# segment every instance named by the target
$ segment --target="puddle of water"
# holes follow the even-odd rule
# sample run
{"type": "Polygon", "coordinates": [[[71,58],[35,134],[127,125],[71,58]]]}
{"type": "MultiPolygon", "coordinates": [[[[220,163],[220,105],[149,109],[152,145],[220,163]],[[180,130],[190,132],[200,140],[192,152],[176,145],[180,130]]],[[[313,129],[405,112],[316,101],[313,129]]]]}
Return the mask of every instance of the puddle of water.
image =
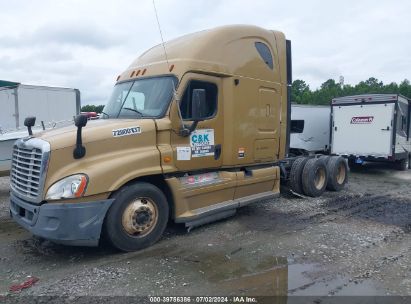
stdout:
{"type": "Polygon", "coordinates": [[[240,258],[232,258],[217,265],[212,265],[215,259],[209,260],[205,263],[199,265],[199,267],[205,274],[208,280],[218,285],[218,289],[229,295],[271,296],[282,296],[287,295],[287,285],[288,281],[287,262],[286,258],[280,257],[266,257],[262,259],[252,259],[247,262],[240,258]]]}
{"type": "Polygon", "coordinates": [[[385,295],[384,291],[371,280],[359,280],[355,282],[346,277],[338,276],[326,276],[321,274],[322,270],[319,264],[299,264],[288,261],[286,257],[266,256],[256,255],[242,251],[231,254],[224,254],[212,251],[196,252],[182,251],[178,249],[164,251],[160,249],[156,251],[150,251],[143,255],[154,257],[158,254],[163,258],[167,258],[178,263],[183,268],[177,271],[185,274],[191,271],[196,274],[201,273],[203,277],[214,290],[226,295],[259,296],[299,296],[362,295],[385,295]]]}
{"type": "Polygon", "coordinates": [[[386,294],[384,289],[379,287],[376,283],[370,280],[366,280],[358,281],[354,282],[345,277],[338,276],[333,278],[328,279],[326,278],[322,278],[312,281],[309,283],[299,286],[293,289],[289,289],[288,294],[294,296],[381,296],[386,294]]]}

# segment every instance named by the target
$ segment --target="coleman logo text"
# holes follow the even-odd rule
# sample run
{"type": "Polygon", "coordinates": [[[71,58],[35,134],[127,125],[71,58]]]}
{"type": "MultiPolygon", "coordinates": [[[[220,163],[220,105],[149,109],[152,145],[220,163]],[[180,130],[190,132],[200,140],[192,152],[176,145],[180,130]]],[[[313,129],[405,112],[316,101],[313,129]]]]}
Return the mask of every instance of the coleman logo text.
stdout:
{"type": "Polygon", "coordinates": [[[360,117],[352,117],[351,122],[351,124],[369,124],[373,122],[374,117],[372,116],[364,116],[360,117]]]}
{"type": "Polygon", "coordinates": [[[141,132],[141,128],[138,126],[135,127],[125,128],[120,129],[112,130],[112,133],[113,137],[119,137],[131,135],[138,134],[142,133],[141,132]]]}

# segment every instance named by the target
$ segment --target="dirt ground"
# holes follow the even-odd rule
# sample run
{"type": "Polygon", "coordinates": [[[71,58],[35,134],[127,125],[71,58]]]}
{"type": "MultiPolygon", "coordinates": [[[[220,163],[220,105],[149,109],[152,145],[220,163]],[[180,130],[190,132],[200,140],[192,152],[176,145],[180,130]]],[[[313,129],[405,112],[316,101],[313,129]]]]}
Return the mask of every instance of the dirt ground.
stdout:
{"type": "Polygon", "coordinates": [[[84,295],[240,295],[308,295],[317,296],[340,295],[411,295],[411,170],[404,172],[395,171],[388,166],[379,164],[371,164],[351,173],[349,183],[344,191],[338,193],[326,192],[322,198],[296,198],[284,192],[280,199],[257,203],[240,209],[234,217],[195,229],[188,233],[182,225],[170,225],[161,241],[148,249],[133,253],[119,253],[105,246],[97,248],[68,247],[35,238],[10,220],[8,214],[8,178],[0,178],[0,295],[8,295],[10,285],[23,282],[31,275],[40,279],[35,285],[22,291],[19,295],[65,295],[73,297],[84,295]]]}

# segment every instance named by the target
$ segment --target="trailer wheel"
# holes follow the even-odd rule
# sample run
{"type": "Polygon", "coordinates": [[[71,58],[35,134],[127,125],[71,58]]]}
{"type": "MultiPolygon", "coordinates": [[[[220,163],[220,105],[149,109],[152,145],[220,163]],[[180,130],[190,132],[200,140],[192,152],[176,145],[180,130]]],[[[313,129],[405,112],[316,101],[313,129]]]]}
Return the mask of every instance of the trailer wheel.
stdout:
{"type": "Polygon", "coordinates": [[[292,190],[293,191],[300,194],[303,194],[302,177],[302,173],[305,165],[308,160],[308,158],[304,157],[298,157],[293,163],[291,167],[290,174],[290,186],[292,190]]]}
{"type": "Polygon", "coordinates": [[[339,156],[332,156],[327,164],[328,176],[327,189],[333,191],[339,191],[343,189],[348,180],[348,166],[346,161],[343,157],[339,156]]]}
{"type": "Polygon", "coordinates": [[[104,230],[105,236],[113,246],[122,251],[134,251],[148,247],[158,241],[166,228],[169,212],[169,207],[166,199],[162,191],[150,183],[140,182],[129,186],[126,186],[113,195],[115,199],[107,214],[104,225],[104,230]]]}
{"type": "Polygon", "coordinates": [[[313,158],[308,160],[304,167],[302,175],[302,183],[304,192],[307,196],[316,197],[320,196],[325,190],[327,185],[328,175],[326,164],[324,159],[320,158],[313,158]]]}
{"type": "Polygon", "coordinates": [[[409,169],[410,167],[410,155],[407,155],[407,157],[396,162],[396,166],[398,170],[403,171],[405,171],[409,169]]]}

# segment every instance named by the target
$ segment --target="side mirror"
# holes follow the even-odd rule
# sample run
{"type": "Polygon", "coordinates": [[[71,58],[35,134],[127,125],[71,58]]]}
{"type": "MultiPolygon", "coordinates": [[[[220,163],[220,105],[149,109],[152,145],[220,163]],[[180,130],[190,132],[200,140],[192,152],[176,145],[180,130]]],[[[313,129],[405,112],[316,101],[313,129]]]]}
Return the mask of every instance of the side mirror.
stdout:
{"type": "Polygon", "coordinates": [[[28,132],[30,136],[33,135],[32,131],[32,127],[35,125],[36,117],[26,117],[24,121],[24,125],[28,128],[28,132]]]}
{"type": "Polygon", "coordinates": [[[87,117],[86,115],[77,115],[75,118],[74,123],[75,121],[75,126],[78,127],[85,127],[87,123],[88,118],[87,117]]]}
{"type": "Polygon", "coordinates": [[[73,155],[74,159],[79,159],[85,156],[86,152],[85,148],[82,144],[82,128],[86,126],[88,118],[84,115],[77,115],[74,121],[77,128],[76,146],[74,150],[73,151],[73,155]]]}
{"type": "Polygon", "coordinates": [[[192,108],[192,120],[195,121],[201,121],[205,118],[207,114],[206,99],[206,93],[205,89],[194,89],[192,93],[192,98],[191,102],[192,108]]]}

